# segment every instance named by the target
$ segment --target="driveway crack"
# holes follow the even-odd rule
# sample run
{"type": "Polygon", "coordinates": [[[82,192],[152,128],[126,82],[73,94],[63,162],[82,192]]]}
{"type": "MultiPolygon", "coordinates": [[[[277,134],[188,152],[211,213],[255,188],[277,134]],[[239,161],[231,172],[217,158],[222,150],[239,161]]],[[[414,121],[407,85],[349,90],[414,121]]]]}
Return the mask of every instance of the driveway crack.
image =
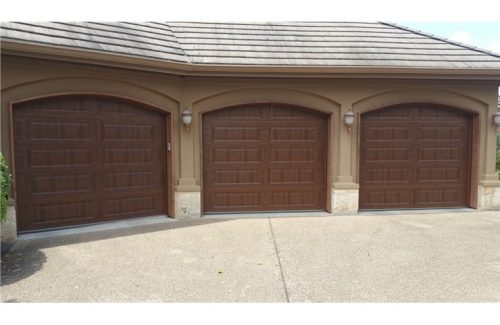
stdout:
{"type": "Polygon", "coordinates": [[[289,304],[289,296],[287,288],[282,265],[281,260],[274,233],[271,220],[272,219],[268,218],[269,226],[272,238],[275,251],[277,259],[281,277],[282,282],[285,296],[287,304],[288,302],[289,304]]]}

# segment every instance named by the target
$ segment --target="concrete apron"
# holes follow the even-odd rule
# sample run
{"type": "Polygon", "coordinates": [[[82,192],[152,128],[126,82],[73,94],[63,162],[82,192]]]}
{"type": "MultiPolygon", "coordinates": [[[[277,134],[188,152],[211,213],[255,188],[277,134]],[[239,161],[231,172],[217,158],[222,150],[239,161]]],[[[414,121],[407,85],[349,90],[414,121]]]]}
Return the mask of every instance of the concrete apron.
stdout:
{"type": "Polygon", "coordinates": [[[7,302],[243,302],[485,302],[500,301],[500,214],[496,211],[448,213],[440,210],[433,214],[331,216],[274,218],[263,217],[247,218],[201,218],[177,221],[160,217],[149,224],[62,236],[18,241],[17,247],[2,263],[2,301],[7,302]]]}

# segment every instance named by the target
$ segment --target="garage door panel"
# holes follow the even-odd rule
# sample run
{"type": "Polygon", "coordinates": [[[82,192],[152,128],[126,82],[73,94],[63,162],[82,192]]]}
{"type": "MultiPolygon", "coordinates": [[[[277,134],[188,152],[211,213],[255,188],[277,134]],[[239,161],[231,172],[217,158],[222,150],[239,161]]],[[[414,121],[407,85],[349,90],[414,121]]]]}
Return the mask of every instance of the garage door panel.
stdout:
{"type": "Polygon", "coordinates": [[[465,180],[466,176],[463,169],[463,166],[450,167],[448,166],[431,166],[427,167],[421,167],[417,168],[417,179],[416,179],[419,184],[426,183],[444,183],[442,182],[450,183],[454,183],[463,184],[465,180]]]}
{"type": "Polygon", "coordinates": [[[390,126],[386,125],[384,126],[380,126],[372,125],[374,126],[367,125],[365,128],[365,141],[370,142],[377,142],[394,141],[401,142],[410,141],[411,135],[411,131],[409,127],[401,126],[390,126]]]}
{"type": "Polygon", "coordinates": [[[375,209],[398,208],[407,208],[411,207],[412,197],[412,192],[406,187],[389,187],[384,189],[378,188],[364,188],[363,191],[360,191],[360,201],[363,202],[363,207],[367,209],[375,209]]]}
{"type": "Polygon", "coordinates": [[[47,168],[75,167],[90,166],[93,164],[93,153],[91,148],[73,148],[69,149],[49,148],[40,148],[29,150],[27,157],[27,168],[32,168],[36,169],[47,168]]]}
{"type": "Polygon", "coordinates": [[[63,96],[17,105],[14,110],[14,125],[22,127],[14,128],[16,168],[16,190],[20,224],[19,231],[25,231],[125,218],[164,213],[166,208],[165,181],[165,116],[142,105],[106,97],[90,96],[63,96]]]}
{"type": "Polygon", "coordinates": [[[276,192],[272,192],[270,196],[270,207],[277,210],[287,210],[291,208],[308,210],[317,208],[321,203],[322,198],[323,200],[322,190],[313,189],[309,190],[305,189],[294,189],[296,190],[291,190],[276,192]]]}
{"type": "Polygon", "coordinates": [[[390,167],[384,166],[378,167],[374,167],[373,168],[371,164],[369,168],[368,166],[364,172],[366,175],[366,184],[384,184],[405,183],[409,183],[413,180],[411,178],[413,171],[410,166],[406,167],[390,167]]]}
{"type": "Polygon", "coordinates": [[[264,139],[263,130],[256,126],[251,127],[243,125],[232,125],[230,126],[212,126],[211,138],[213,142],[221,142],[225,143],[240,142],[259,142],[264,139]]]}
{"type": "Polygon", "coordinates": [[[419,206],[435,207],[460,206],[463,201],[463,188],[455,188],[437,187],[432,188],[416,189],[416,205],[419,206]]]}
{"type": "Polygon", "coordinates": [[[269,171],[269,177],[268,184],[283,185],[290,185],[299,184],[303,185],[310,184],[316,184],[321,181],[319,178],[319,174],[317,170],[313,168],[296,168],[288,166],[280,168],[271,168],[269,171]]]}
{"type": "Polygon", "coordinates": [[[105,141],[123,141],[128,143],[132,141],[137,141],[139,142],[144,141],[148,142],[158,137],[158,128],[155,128],[155,126],[146,124],[130,123],[124,124],[126,123],[103,123],[101,127],[102,132],[101,139],[105,141]]]}
{"type": "Polygon", "coordinates": [[[212,148],[212,164],[234,163],[249,164],[262,163],[263,159],[263,151],[259,148],[212,148]]]}
{"type": "Polygon", "coordinates": [[[314,142],[320,140],[320,135],[317,129],[313,126],[288,126],[284,127],[270,127],[270,142],[314,142]]]}
{"type": "Polygon", "coordinates": [[[209,204],[206,208],[211,208],[215,210],[223,212],[230,211],[254,211],[258,210],[262,206],[264,193],[255,191],[248,191],[248,189],[241,189],[239,192],[238,189],[235,189],[231,192],[215,191],[209,194],[212,196],[210,201],[214,204],[209,204]]]}
{"type": "Polygon", "coordinates": [[[290,210],[315,210],[324,209],[325,193],[317,194],[325,190],[326,177],[325,136],[326,130],[325,115],[287,105],[268,105],[260,104],[235,107],[209,113],[203,116],[203,154],[204,192],[203,196],[205,212],[228,212],[290,210]]]}
{"type": "Polygon", "coordinates": [[[214,186],[222,186],[227,185],[231,186],[240,185],[254,185],[263,184],[262,173],[260,169],[233,169],[213,170],[207,177],[208,183],[214,186]]]}
{"type": "Polygon", "coordinates": [[[383,146],[378,147],[366,148],[364,151],[364,160],[366,163],[375,162],[409,162],[411,159],[411,148],[407,147],[400,147],[390,148],[383,146]]]}
{"type": "Polygon", "coordinates": [[[469,175],[470,145],[469,130],[470,118],[467,114],[439,105],[417,104],[406,104],[363,114],[361,120],[360,193],[360,209],[418,208],[433,207],[461,207],[467,205],[469,175]],[[402,181],[407,188],[394,188],[402,181]],[[403,119],[401,115],[405,115],[408,119],[403,119]],[[401,110],[401,114],[396,111],[401,110]]]}
{"type": "Polygon", "coordinates": [[[456,147],[451,146],[447,147],[423,147],[417,148],[417,160],[421,162],[462,162],[465,158],[465,148],[461,147],[456,147]]]}
{"type": "Polygon", "coordinates": [[[128,216],[133,217],[146,215],[163,214],[162,209],[158,209],[161,205],[161,203],[164,199],[161,194],[152,194],[142,193],[139,195],[134,196],[126,195],[121,196],[114,194],[110,197],[106,197],[102,200],[103,210],[103,215],[104,219],[114,219],[117,217],[126,217],[128,216]]]}
{"type": "Polygon", "coordinates": [[[73,225],[83,223],[89,223],[95,221],[98,214],[98,205],[93,199],[75,199],[62,202],[43,202],[32,204],[27,203],[22,205],[19,205],[18,212],[23,218],[19,219],[19,226],[23,229],[35,229],[52,228],[73,225]]]}
{"type": "Polygon", "coordinates": [[[271,148],[270,161],[272,163],[291,163],[295,164],[302,163],[312,163],[316,162],[321,159],[321,152],[316,148],[312,147],[302,147],[304,148],[293,146],[289,147],[281,146],[277,148],[271,148]]]}

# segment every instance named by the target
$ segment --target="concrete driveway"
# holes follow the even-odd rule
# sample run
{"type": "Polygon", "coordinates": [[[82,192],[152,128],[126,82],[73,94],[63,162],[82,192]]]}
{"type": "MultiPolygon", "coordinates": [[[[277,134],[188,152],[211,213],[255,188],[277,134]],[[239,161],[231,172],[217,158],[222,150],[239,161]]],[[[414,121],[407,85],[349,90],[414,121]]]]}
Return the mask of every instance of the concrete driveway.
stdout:
{"type": "Polygon", "coordinates": [[[160,224],[19,242],[13,251],[2,257],[2,275],[1,298],[3,302],[500,302],[500,211],[428,214],[396,215],[371,215],[287,218],[207,219],[192,221],[171,221],[160,224]]]}

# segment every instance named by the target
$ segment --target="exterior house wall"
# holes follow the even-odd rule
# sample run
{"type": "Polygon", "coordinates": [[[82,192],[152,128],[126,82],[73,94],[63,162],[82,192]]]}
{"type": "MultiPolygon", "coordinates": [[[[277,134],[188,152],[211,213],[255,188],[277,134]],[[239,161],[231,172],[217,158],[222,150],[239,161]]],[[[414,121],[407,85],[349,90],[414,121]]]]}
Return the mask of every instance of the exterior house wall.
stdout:
{"type": "MultiPolygon", "coordinates": [[[[1,149],[12,167],[11,127],[10,104],[32,98],[62,94],[79,93],[103,94],[132,99],[157,107],[171,114],[173,139],[172,143],[173,163],[172,170],[175,188],[174,209],[176,217],[201,215],[202,179],[201,135],[202,123],[202,114],[216,109],[239,104],[272,102],[298,105],[328,113],[330,138],[328,153],[328,170],[329,198],[326,209],[334,213],[352,213],[357,211],[358,191],[358,176],[359,126],[360,114],[376,108],[402,103],[420,102],[444,104],[477,113],[478,129],[477,142],[478,160],[477,169],[473,171],[479,180],[477,186],[471,190],[478,192],[478,209],[500,208],[500,183],[495,172],[495,130],[491,123],[491,116],[497,109],[497,92],[498,82],[474,80],[387,79],[374,75],[369,78],[291,78],[179,77],[165,74],[42,60],[7,56],[2,56],[1,149]],[[193,109],[193,124],[188,132],[181,125],[180,113],[186,109],[193,109]],[[356,114],[356,120],[351,132],[344,126],[343,114],[351,110],[356,114]]],[[[12,212],[11,219],[16,217],[12,212]]]]}

